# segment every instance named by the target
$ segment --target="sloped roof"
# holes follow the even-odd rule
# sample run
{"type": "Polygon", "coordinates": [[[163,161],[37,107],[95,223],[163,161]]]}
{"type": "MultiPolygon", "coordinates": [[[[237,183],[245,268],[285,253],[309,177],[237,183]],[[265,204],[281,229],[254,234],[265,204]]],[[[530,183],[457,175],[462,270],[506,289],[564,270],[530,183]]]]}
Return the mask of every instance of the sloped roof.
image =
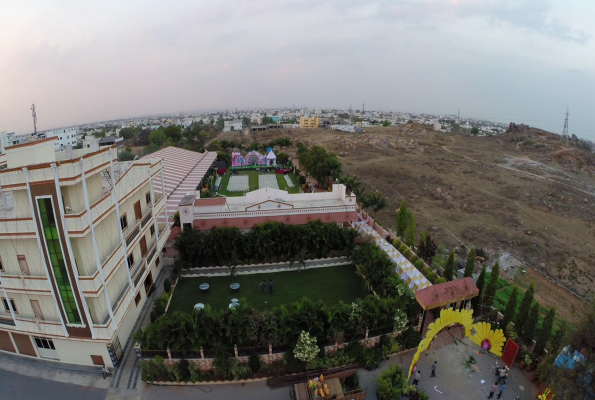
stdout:
{"type": "Polygon", "coordinates": [[[415,296],[417,301],[424,310],[432,309],[460,301],[470,299],[477,296],[479,294],[479,290],[469,276],[465,278],[451,281],[436,285],[430,286],[415,292],[415,296]]]}
{"type": "Polygon", "coordinates": [[[266,158],[269,159],[276,159],[276,156],[272,150],[267,154],[266,158]]]}

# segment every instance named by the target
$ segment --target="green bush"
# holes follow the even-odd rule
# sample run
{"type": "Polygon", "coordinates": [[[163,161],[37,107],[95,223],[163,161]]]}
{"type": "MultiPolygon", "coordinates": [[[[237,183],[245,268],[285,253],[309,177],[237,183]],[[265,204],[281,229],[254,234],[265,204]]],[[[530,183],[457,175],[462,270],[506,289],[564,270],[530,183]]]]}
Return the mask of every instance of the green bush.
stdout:
{"type": "Polygon", "coordinates": [[[414,262],[414,265],[418,270],[422,271],[424,268],[424,264],[422,260],[418,260],[414,262]]]}
{"type": "Polygon", "coordinates": [[[401,241],[398,239],[394,239],[392,243],[393,246],[397,249],[399,249],[401,245],[401,241]]]}
{"type": "Polygon", "coordinates": [[[405,251],[409,249],[408,248],[405,244],[402,244],[399,248],[399,252],[402,254],[404,254],[405,251]]]}
{"type": "Polygon", "coordinates": [[[524,145],[531,145],[535,142],[530,138],[529,138],[524,141],[524,145]]]}
{"type": "Polygon", "coordinates": [[[439,284],[447,282],[445,281],[447,280],[442,277],[439,278],[434,281],[435,286],[436,285],[439,284]]]}
{"type": "Polygon", "coordinates": [[[179,373],[179,381],[187,382],[190,378],[189,362],[186,359],[182,359],[177,365],[177,366],[179,373]]]}
{"type": "Polygon", "coordinates": [[[300,175],[298,179],[300,185],[304,185],[306,182],[306,178],[302,175],[300,175]]]}
{"type": "Polygon", "coordinates": [[[392,400],[401,398],[407,388],[406,377],[404,372],[396,365],[392,365],[389,370],[382,373],[376,380],[377,385],[376,394],[378,400],[392,400]]]}
{"type": "Polygon", "coordinates": [[[401,348],[405,350],[408,349],[413,348],[419,345],[419,343],[422,339],[420,333],[415,330],[412,326],[409,326],[408,329],[401,333],[396,339],[401,348]]]}
{"type": "Polygon", "coordinates": [[[411,262],[414,263],[419,260],[419,257],[417,255],[413,255],[411,258],[411,262]]]}
{"type": "Polygon", "coordinates": [[[171,291],[171,283],[168,277],[164,281],[164,290],[166,293],[170,293],[171,291]]]}
{"type": "Polygon", "coordinates": [[[432,271],[426,275],[426,278],[432,283],[433,283],[439,278],[437,274],[433,271],[432,271]]]}
{"type": "Polygon", "coordinates": [[[252,353],[249,357],[249,365],[253,374],[255,375],[259,372],[261,367],[261,363],[260,356],[256,353],[252,353]]]}
{"type": "Polygon", "coordinates": [[[407,257],[411,254],[411,250],[410,249],[406,249],[403,253],[404,256],[407,257]]]}
{"type": "Polygon", "coordinates": [[[433,271],[430,267],[427,267],[423,268],[421,272],[422,272],[423,275],[427,277],[429,274],[433,272],[433,271]]]}

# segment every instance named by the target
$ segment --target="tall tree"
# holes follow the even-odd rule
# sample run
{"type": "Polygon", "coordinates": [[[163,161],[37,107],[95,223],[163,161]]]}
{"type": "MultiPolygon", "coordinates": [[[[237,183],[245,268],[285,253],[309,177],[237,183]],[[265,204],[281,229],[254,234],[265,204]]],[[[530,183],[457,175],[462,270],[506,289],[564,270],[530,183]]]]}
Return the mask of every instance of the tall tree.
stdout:
{"type": "MultiPolygon", "coordinates": [[[[485,281],[487,266],[483,264],[481,272],[477,280],[476,285],[479,290],[478,296],[472,299],[472,307],[479,315],[480,311],[479,306],[480,305],[483,297],[484,291],[485,281]]],[[[454,258],[453,260],[453,265],[454,263],[454,258]]]]}
{"type": "Polygon", "coordinates": [[[498,281],[500,269],[499,261],[496,262],[490,273],[490,278],[483,297],[482,296],[482,300],[483,304],[487,307],[491,307],[493,304],[495,295],[497,288],[498,281]]]}
{"type": "MultiPolygon", "coordinates": [[[[455,271],[455,265],[454,250],[450,249],[449,255],[447,259],[444,271],[443,276],[447,281],[449,281],[453,280],[455,271]]],[[[484,277],[485,279],[485,274],[484,277]]]]}
{"type": "Polygon", "coordinates": [[[372,208],[373,213],[374,225],[375,227],[377,212],[387,207],[388,207],[388,203],[382,192],[378,192],[374,193],[371,192],[366,195],[367,199],[367,203],[368,207],[372,208]]]}
{"type": "Polygon", "coordinates": [[[165,142],[166,138],[165,133],[161,130],[156,130],[152,132],[151,132],[149,137],[150,143],[160,146],[165,142]]]}
{"type": "Polygon", "coordinates": [[[470,250],[466,259],[466,263],[464,273],[464,277],[472,277],[472,276],[475,271],[476,256],[476,252],[474,248],[470,250]]]}
{"type": "Polygon", "coordinates": [[[406,201],[402,201],[399,209],[396,214],[397,236],[403,238],[410,219],[411,215],[407,209],[405,202],[406,201]]]}
{"type": "Polygon", "coordinates": [[[416,224],[415,220],[413,216],[411,216],[409,223],[406,230],[405,237],[405,242],[409,247],[413,247],[415,244],[415,239],[417,235],[416,232],[416,224]]]}
{"type": "Polygon", "coordinates": [[[418,247],[418,255],[426,262],[431,265],[433,259],[435,255],[437,247],[430,235],[426,235],[425,240],[421,237],[418,247]]]}
{"type": "Polygon", "coordinates": [[[324,184],[330,176],[340,174],[341,169],[341,165],[335,153],[327,152],[322,146],[314,146],[307,151],[298,153],[298,157],[301,169],[303,169],[316,178],[319,185],[324,184]]]}
{"type": "Polygon", "coordinates": [[[556,354],[559,350],[566,333],[566,325],[565,321],[562,321],[558,329],[554,335],[547,348],[549,353],[552,354],[556,354]]]}
{"type": "Polygon", "coordinates": [[[523,341],[528,345],[533,338],[536,327],[538,320],[539,312],[538,314],[539,309],[539,305],[537,302],[533,302],[529,314],[528,318],[523,325],[523,331],[521,337],[523,341]]]}
{"type": "Polygon", "coordinates": [[[514,321],[517,334],[521,335],[523,328],[523,324],[528,318],[531,305],[533,301],[534,293],[534,283],[532,282],[529,287],[525,293],[522,301],[517,315],[514,321]]]}
{"type": "Polygon", "coordinates": [[[555,306],[552,306],[548,312],[542,323],[542,326],[537,335],[536,344],[533,353],[535,356],[540,357],[546,347],[547,343],[550,338],[554,320],[556,312],[555,306]]]}
{"type": "Polygon", "coordinates": [[[516,309],[517,305],[518,291],[518,287],[515,285],[509,298],[506,307],[503,317],[500,323],[500,328],[505,329],[508,324],[514,320],[514,316],[516,309]]]}

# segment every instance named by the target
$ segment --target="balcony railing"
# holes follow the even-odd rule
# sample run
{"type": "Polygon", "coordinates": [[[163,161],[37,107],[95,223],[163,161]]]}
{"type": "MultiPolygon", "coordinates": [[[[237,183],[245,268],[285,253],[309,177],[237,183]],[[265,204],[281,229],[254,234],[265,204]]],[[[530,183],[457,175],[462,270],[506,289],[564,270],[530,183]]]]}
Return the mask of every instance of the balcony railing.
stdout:
{"type": "Polygon", "coordinates": [[[149,265],[156,252],[157,246],[157,242],[154,242],[149,251],[148,250],[148,255],[146,259],[146,261],[149,265]]]}
{"type": "Polygon", "coordinates": [[[0,324],[14,326],[16,326],[14,321],[12,319],[0,317],[0,324]]]}
{"type": "Polygon", "coordinates": [[[126,239],[126,245],[128,246],[138,235],[140,231],[140,228],[138,224],[137,224],[133,230],[131,232],[126,239]]]}
{"type": "Polygon", "coordinates": [[[134,278],[134,286],[137,287],[140,281],[142,276],[143,276],[145,270],[144,265],[145,267],[145,263],[143,263],[139,273],[134,278]]]}
{"type": "Polygon", "coordinates": [[[144,228],[146,225],[150,220],[152,216],[152,211],[150,208],[146,216],[144,217],[143,218],[141,222],[141,228],[144,228]]]}

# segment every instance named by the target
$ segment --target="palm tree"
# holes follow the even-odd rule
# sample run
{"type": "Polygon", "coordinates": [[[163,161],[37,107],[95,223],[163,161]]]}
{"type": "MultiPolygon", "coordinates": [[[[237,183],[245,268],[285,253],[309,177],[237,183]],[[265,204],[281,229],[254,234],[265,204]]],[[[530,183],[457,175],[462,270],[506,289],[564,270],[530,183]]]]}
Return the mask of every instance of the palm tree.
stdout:
{"type": "Polygon", "coordinates": [[[374,229],[376,221],[376,216],[377,212],[388,207],[388,203],[386,199],[380,191],[375,193],[369,193],[365,196],[366,200],[365,203],[367,207],[371,207],[373,211],[374,215],[374,223],[373,227],[374,229]]]}

